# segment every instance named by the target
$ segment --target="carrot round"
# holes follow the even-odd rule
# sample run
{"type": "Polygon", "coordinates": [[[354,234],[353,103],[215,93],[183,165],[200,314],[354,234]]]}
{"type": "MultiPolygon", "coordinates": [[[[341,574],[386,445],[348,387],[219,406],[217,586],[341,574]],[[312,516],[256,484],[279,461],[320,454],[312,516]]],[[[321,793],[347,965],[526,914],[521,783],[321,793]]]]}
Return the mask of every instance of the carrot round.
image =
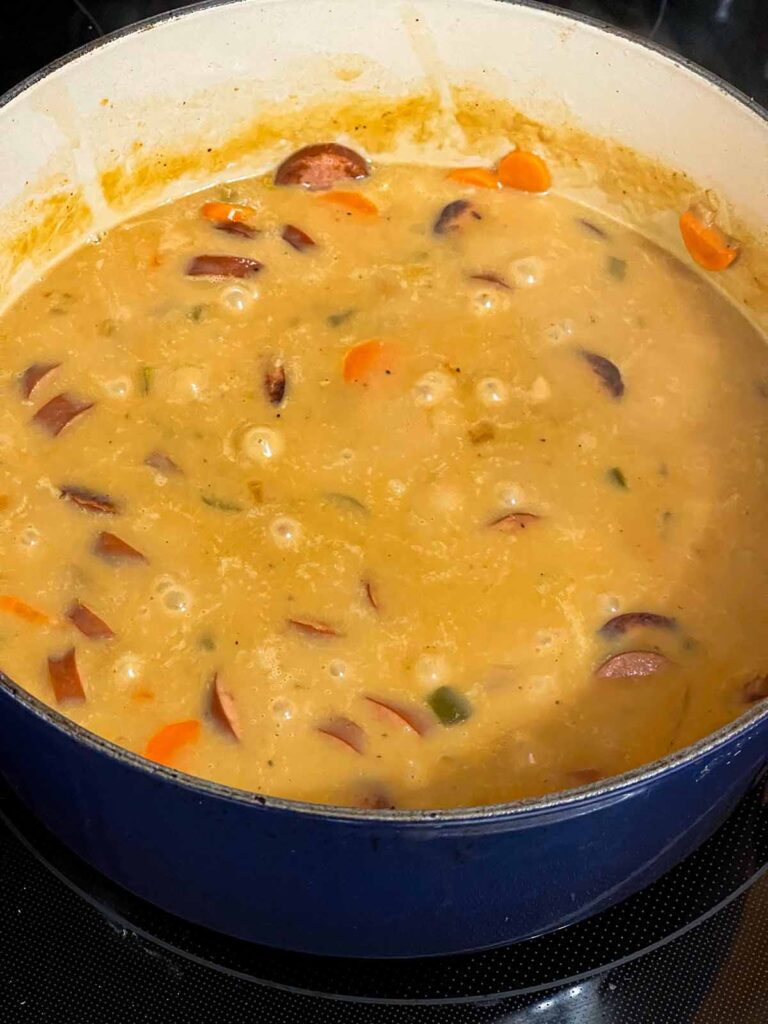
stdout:
{"type": "Polygon", "coordinates": [[[200,210],[201,216],[205,219],[215,223],[227,222],[232,223],[251,225],[256,217],[256,210],[251,207],[219,201],[210,201],[203,204],[200,210]]]}
{"type": "Polygon", "coordinates": [[[447,174],[448,179],[459,183],[475,187],[479,187],[493,189],[497,189],[502,186],[497,175],[492,171],[484,167],[463,167],[452,170],[447,174]]]}
{"type": "Polygon", "coordinates": [[[363,195],[357,192],[335,190],[319,195],[317,201],[335,206],[349,213],[369,217],[377,216],[379,212],[376,204],[363,195]]]}
{"type": "Polygon", "coordinates": [[[371,339],[357,344],[348,349],[343,358],[342,371],[343,379],[349,383],[369,381],[374,375],[390,374],[397,361],[399,350],[398,346],[391,342],[382,341],[377,339],[371,339]]]}
{"type": "Polygon", "coordinates": [[[196,720],[185,720],[167,725],[162,728],[151,737],[145,748],[144,754],[147,758],[166,765],[171,765],[177,754],[185,747],[199,740],[200,729],[200,722],[196,720]]]}
{"type": "Polygon", "coordinates": [[[15,596],[7,595],[9,596],[0,596],[0,611],[11,614],[31,624],[38,625],[45,625],[50,624],[51,620],[48,616],[34,608],[15,596]]]}
{"type": "Polygon", "coordinates": [[[736,260],[741,248],[726,236],[722,231],[710,218],[694,209],[689,209],[679,218],[679,226],[683,241],[691,257],[703,268],[710,271],[721,271],[729,267],[736,260]]]}
{"type": "Polygon", "coordinates": [[[545,161],[537,155],[531,152],[517,149],[509,153],[500,160],[497,169],[498,178],[502,186],[519,190],[538,193],[547,191],[551,184],[551,175],[545,161]]]}

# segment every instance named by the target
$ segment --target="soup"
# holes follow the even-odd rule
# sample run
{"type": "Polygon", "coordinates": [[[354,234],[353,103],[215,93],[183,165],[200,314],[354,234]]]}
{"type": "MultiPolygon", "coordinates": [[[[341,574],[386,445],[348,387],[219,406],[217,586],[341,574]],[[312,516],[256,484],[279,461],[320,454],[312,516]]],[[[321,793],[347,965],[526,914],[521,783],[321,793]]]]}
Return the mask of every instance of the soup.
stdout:
{"type": "MultiPolygon", "coordinates": [[[[768,362],[763,338],[703,277],[628,228],[550,191],[547,167],[531,154],[513,154],[495,170],[369,165],[354,152],[327,144],[301,151],[268,178],[238,181],[167,205],[91,240],[32,286],[3,317],[1,663],[6,674],[89,730],[149,758],[229,785],[294,799],[378,808],[465,806],[533,796],[604,778],[653,760],[706,735],[766,695],[768,616],[768,362]]],[[[710,270],[724,270],[737,251],[699,211],[681,222],[691,254],[710,270]]]]}

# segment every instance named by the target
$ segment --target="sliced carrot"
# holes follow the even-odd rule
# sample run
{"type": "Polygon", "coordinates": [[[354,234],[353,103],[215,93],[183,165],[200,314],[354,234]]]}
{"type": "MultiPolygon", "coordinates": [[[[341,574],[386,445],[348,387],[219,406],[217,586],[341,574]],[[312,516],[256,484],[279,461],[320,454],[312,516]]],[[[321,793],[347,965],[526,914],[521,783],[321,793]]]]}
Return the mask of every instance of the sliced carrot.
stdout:
{"type": "Polygon", "coordinates": [[[255,209],[248,206],[218,201],[210,201],[203,204],[199,211],[203,218],[215,223],[228,222],[252,226],[257,214],[255,209]]]}
{"type": "Polygon", "coordinates": [[[470,186],[494,189],[500,188],[501,184],[496,174],[492,171],[484,167],[461,167],[450,171],[447,176],[450,180],[470,186]]]}
{"type": "Polygon", "coordinates": [[[517,149],[509,153],[500,160],[497,169],[498,178],[504,187],[531,192],[546,192],[551,186],[551,175],[545,161],[537,155],[531,152],[517,149]]]}
{"type": "Polygon", "coordinates": [[[729,267],[736,259],[740,251],[739,245],[727,237],[715,223],[712,217],[694,207],[681,214],[679,225],[683,241],[690,255],[700,266],[710,271],[721,271],[729,267]]]}
{"type": "Polygon", "coordinates": [[[371,217],[378,216],[379,210],[375,203],[363,195],[357,192],[336,190],[319,194],[317,201],[336,206],[349,213],[371,217]]]}
{"type": "Polygon", "coordinates": [[[46,625],[51,623],[51,619],[46,615],[26,603],[17,597],[8,595],[9,596],[0,596],[0,611],[9,613],[31,624],[38,625],[46,625]]]}
{"type": "Polygon", "coordinates": [[[392,342],[371,339],[358,343],[347,350],[344,356],[342,366],[343,379],[348,383],[369,381],[374,375],[383,374],[390,374],[397,362],[399,351],[399,346],[392,342]]]}
{"type": "Polygon", "coordinates": [[[200,734],[200,722],[196,720],[185,720],[166,725],[153,735],[146,745],[144,753],[147,758],[168,765],[172,763],[178,753],[185,747],[197,741],[200,734]]]}

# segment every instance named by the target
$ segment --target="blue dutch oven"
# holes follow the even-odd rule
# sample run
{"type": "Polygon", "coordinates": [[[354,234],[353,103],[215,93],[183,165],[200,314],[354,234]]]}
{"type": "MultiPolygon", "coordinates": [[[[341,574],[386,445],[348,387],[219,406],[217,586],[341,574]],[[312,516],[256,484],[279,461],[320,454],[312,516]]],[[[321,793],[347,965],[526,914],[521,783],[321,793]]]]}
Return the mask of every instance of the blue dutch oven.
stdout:
{"type": "MultiPolygon", "coordinates": [[[[697,744],[640,770],[573,791],[505,805],[445,811],[372,811],[303,804],[227,788],[146,761],[86,731],[0,675],[0,769],[19,795],[51,830],[89,863],[125,888],[183,918],[247,940],[311,953],[366,957],[403,957],[473,950],[532,936],[594,914],[650,883],[700,844],[724,819],[768,759],[768,704],[753,707],[731,724],[697,744]]],[[[24,124],[35,125],[48,80],[75,110],[107,81],[115,110],[122,83],[140,83],[161,92],[188,71],[192,46],[201,76],[231,59],[244,75],[264,73],[300,46],[344,47],[365,35],[367,51],[379,47],[382,64],[404,30],[393,5],[370,0],[314,2],[243,0],[197,7],[114,36],[46,70],[5,97],[0,109],[5,150],[24,162],[24,124]]],[[[645,103],[671,120],[658,128],[660,143],[685,137],[680,127],[693,110],[708,130],[717,122],[719,146],[743,146],[743,161],[727,163],[758,203],[768,176],[768,132],[759,110],[711,78],[646,45],[535,5],[500,4],[479,0],[414,0],[444,48],[473,54],[508,41],[510,52],[524,40],[530,63],[551,69],[553,97],[591,88],[591,74],[603,90],[598,105],[607,127],[638,110],[634,81],[641,81],[645,103]],[[610,90],[600,76],[615,76],[618,88],[610,90]],[[581,66],[589,52],[594,68],[581,66]]],[[[654,119],[638,118],[638,131],[656,131],[654,119]]],[[[710,132],[707,154],[717,158],[710,132]]],[[[178,121],[191,115],[179,106],[178,121]]]]}

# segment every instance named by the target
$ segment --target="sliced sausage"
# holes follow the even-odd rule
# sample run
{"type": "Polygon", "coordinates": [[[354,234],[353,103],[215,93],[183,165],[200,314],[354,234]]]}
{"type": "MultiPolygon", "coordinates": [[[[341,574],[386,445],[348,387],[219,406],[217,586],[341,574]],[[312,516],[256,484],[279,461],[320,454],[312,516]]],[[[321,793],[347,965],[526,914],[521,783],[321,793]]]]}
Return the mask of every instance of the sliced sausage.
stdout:
{"type": "Polygon", "coordinates": [[[471,280],[474,280],[489,283],[506,290],[511,290],[511,287],[507,281],[500,275],[488,272],[488,273],[482,272],[484,273],[476,273],[469,275],[471,280]]]}
{"type": "Polygon", "coordinates": [[[316,245],[315,241],[301,229],[291,224],[288,224],[283,227],[281,234],[282,239],[285,241],[297,251],[303,251],[316,245]]]}
{"type": "Polygon", "coordinates": [[[266,368],[264,372],[263,383],[264,388],[268,401],[273,405],[280,405],[284,398],[287,384],[286,373],[283,363],[278,360],[273,360],[266,368]]]}
{"type": "Polygon", "coordinates": [[[57,703],[85,700],[85,693],[77,666],[75,648],[73,647],[60,656],[49,656],[48,661],[48,671],[49,677],[57,703]]]}
{"type": "Polygon", "coordinates": [[[357,723],[343,716],[338,716],[320,723],[316,728],[321,733],[332,737],[343,743],[358,754],[362,754],[366,746],[366,740],[364,731],[357,723]]]}
{"type": "Polygon", "coordinates": [[[178,474],[182,472],[180,468],[167,454],[157,450],[148,454],[144,460],[144,464],[167,476],[178,474]]]}
{"type": "Polygon", "coordinates": [[[669,667],[672,662],[664,655],[655,651],[636,650],[623,652],[612,656],[607,659],[597,668],[595,675],[600,678],[621,678],[642,677],[655,674],[669,667]]]}
{"type": "Polygon", "coordinates": [[[583,218],[577,218],[577,223],[588,233],[602,239],[608,239],[608,233],[602,228],[590,220],[583,218]]]}
{"type": "Polygon", "coordinates": [[[423,736],[431,730],[435,724],[434,716],[425,709],[417,705],[369,694],[364,697],[368,702],[389,712],[398,718],[419,735],[423,736]]]}
{"type": "Polygon", "coordinates": [[[214,229],[233,235],[241,236],[250,239],[255,237],[259,234],[259,230],[248,223],[238,220],[221,220],[213,223],[214,229]]]}
{"type": "Polygon", "coordinates": [[[503,533],[514,533],[528,528],[541,519],[541,517],[535,514],[524,512],[518,512],[505,514],[490,523],[491,528],[503,533]]]}
{"type": "Polygon", "coordinates": [[[598,631],[601,636],[610,638],[622,635],[635,628],[653,628],[671,630],[676,628],[677,624],[676,619],[659,614],[648,612],[632,612],[618,615],[608,620],[598,631]]]}
{"type": "Polygon", "coordinates": [[[118,510],[116,503],[108,496],[81,487],[67,485],[60,487],[60,497],[69,501],[84,511],[106,514],[116,514],[118,510]]]}
{"type": "Polygon", "coordinates": [[[378,611],[380,607],[377,592],[371,580],[367,578],[362,581],[364,591],[368,602],[375,611],[378,611]]]}
{"type": "Polygon", "coordinates": [[[582,355],[601,382],[606,391],[614,398],[620,398],[624,393],[624,384],[622,376],[618,368],[612,361],[601,355],[583,350],[582,355]]]}
{"type": "Polygon", "coordinates": [[[472,220],[482,220],[481,215],[471,201],[464,199],[459,199],[447,204],[440,212],[433,225],[433,234],[442,235],[460,230],[472,220]]]}
{"type": "Polygon", "coordinates": [[[90,639],[109,639],[115,636],[114,631],[98,616],[90,609],[76,600],[67,611],[66,616],[81,633],[90,639]]]}
{"type": "Polygon", "coordinates": [[[331,637],[341,636],[340,632],[327,623],[317,620],[297,619],[289,618],[287,621],[289,626],[295,630],[301,633],[312,636],[331,637]]]}
{"type": "Polygon", "coordinates": [[[46,376],[61,365],[60,363],[36,363],[31,365],[20,375],[19,384],[22,395],[24,399],[29,399],[37,386],[46,376]]]}
{"type": "Polygon", "coordinates": [[[301,185],[311,190],[322,190],[331,188],[336,182],[346,179],[359,179],[367,177],[370,172],[368,163],[362,156],[349,148],[335,143],[322,143],[305,147],[294,153],[280,164],[274,176],[275,185],[301,185]]]}
{"type": "Polygon", "coordinates": [[[187,276],[227,277],[246,278],[254,276],[262,269],[263,265],[257,260],[241,256],[225,255],[201,255],[193,258],[187,263],[186,272],[187,276]]]}
{"type": "Polygon", "coordinates": [[[242,734],[241,726],[234,698],[232,694],[225,686],[219,673],[215,673],[212,680],[210,710],[212,717],[223,730],[229,732],[236,740],[240,741],[242,734]]]}
{"type": "Polygon", "coordinates": [[[101,532],[96,539],[93,550],[96,555],[106,561],[113,563],[136,562],[148,562],[146,556],[126,542],[111,532],[101,532]]]}
{"type": "Polygon", "coordinates": [[[92,408],[94,403],[67,393],[62,393],[52,399],[38,410],[32,418],[32,422],[38,424],[52,436],[56,436],[73,420],[92,408]]]}

